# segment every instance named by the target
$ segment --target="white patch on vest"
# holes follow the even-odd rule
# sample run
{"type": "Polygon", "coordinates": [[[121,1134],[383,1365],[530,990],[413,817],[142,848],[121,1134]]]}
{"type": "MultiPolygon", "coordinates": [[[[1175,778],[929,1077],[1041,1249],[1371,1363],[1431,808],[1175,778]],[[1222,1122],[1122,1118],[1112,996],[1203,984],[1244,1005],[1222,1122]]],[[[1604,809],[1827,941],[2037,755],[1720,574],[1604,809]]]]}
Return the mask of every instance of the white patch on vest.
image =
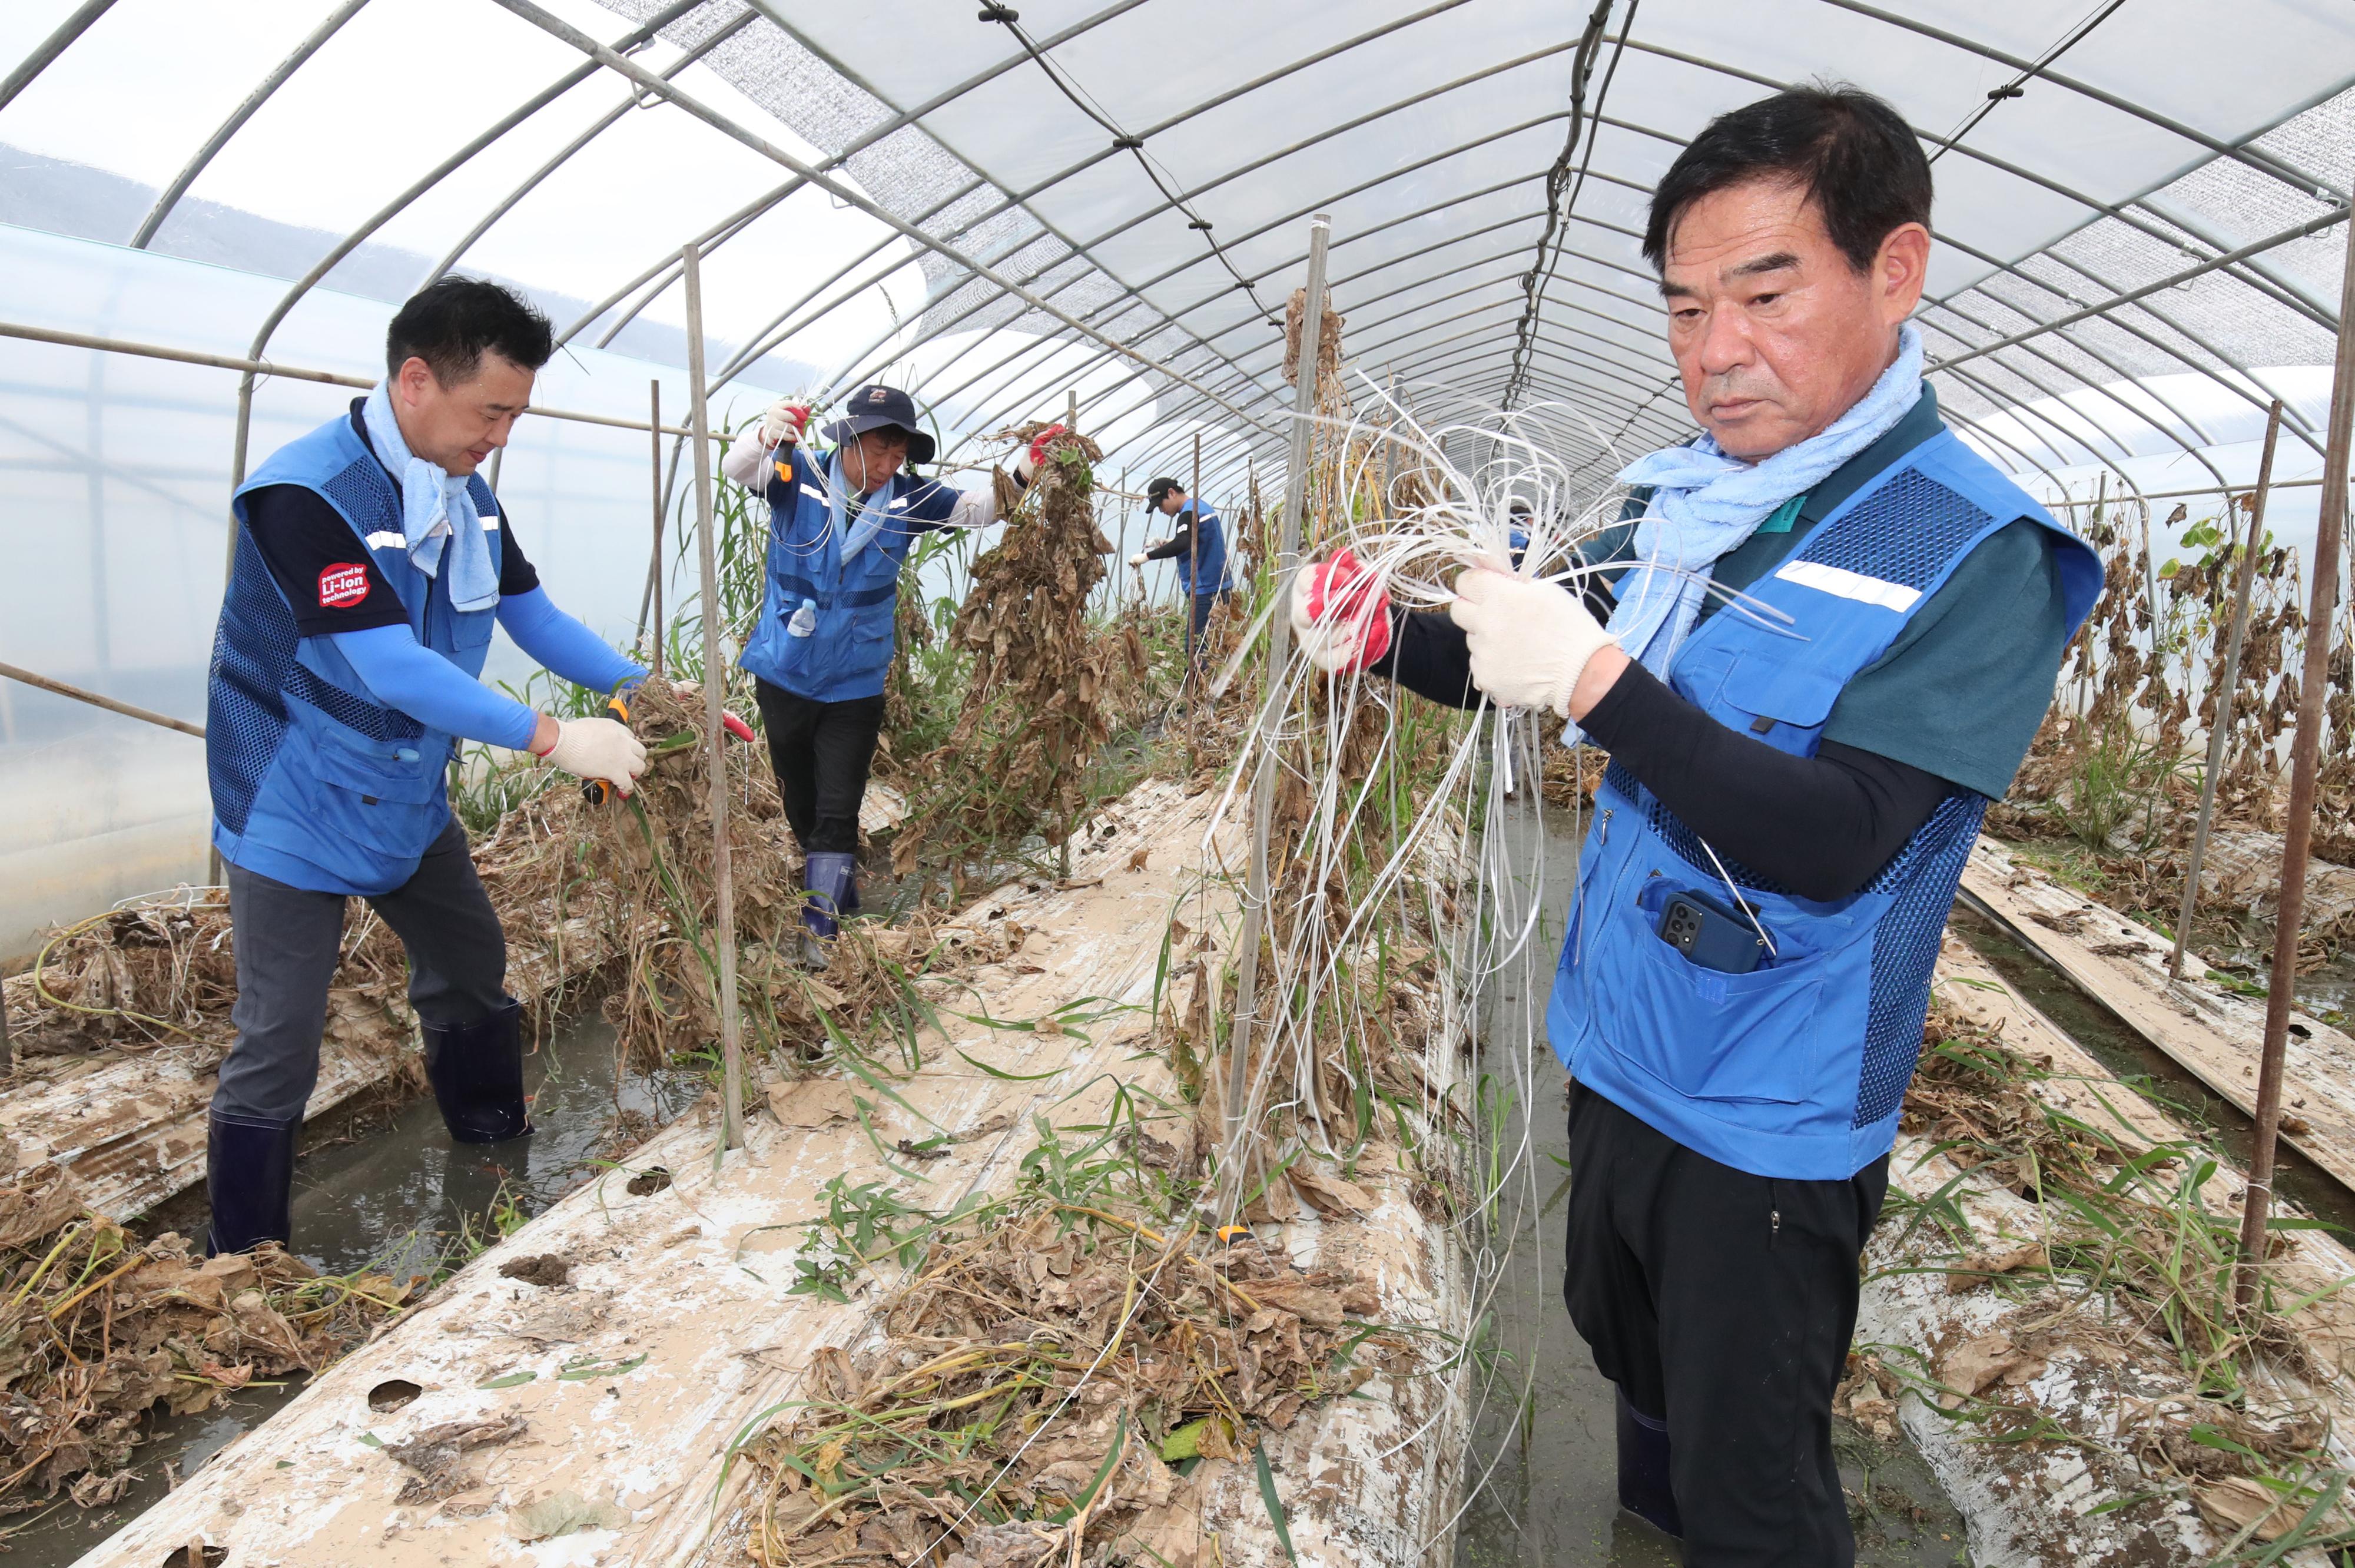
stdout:
{"type": "Polygon", "coordinates": [[[826,493],[802,483],[798,487],[802,494],[822,503],[828,502],[828,497],[826,493]]]}
{"type": "Polygon", "coordinates": [[[1917,590],[1816,561],[1798,560],[1786,563],[1774,575],[1848,600],[1878,605],[1901,613],[1907,612],[1923,597],[1917,590]]]}
{"type": "Polygon", "coordinates": [[[389,530],[378,530],[368,534],[364,540],[369,549],[405,549],[407,540],[402,533],[389,530]]]}
{"type": "Polygon", "coordinates": [[[497,531],[500,527],[500,521],[498,516],[495,513],[482,516],[481,520],[482,527],[485,531],[497,531]]]}

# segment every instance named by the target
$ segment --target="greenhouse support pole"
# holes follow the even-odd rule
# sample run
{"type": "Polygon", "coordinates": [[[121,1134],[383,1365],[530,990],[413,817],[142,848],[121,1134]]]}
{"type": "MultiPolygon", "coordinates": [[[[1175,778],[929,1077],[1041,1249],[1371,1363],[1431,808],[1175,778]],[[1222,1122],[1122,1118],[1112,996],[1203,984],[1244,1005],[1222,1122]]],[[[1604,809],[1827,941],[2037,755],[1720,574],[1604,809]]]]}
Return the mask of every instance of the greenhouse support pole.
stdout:
{"type": "MultiPolygon", "coordinates": [[[[1281,695],[1291,648],[1291,625],[1287,615],[1270,616],[1268,648],[1256,739],[1260,749],[1252,797],[1252,832],[1244,916],[1240,944],[1236,1003],[1231,1030],[1225,1105],[1229,1125],[1226,1177],[1234,1177],[1248,1120],[1245,1112],[1251,1028],[1254,1018],[1259,945],[1268,897],[1268,847],[1277,770],[1273,746],[1273,710],[1281,695]]],[[[1271,563],[1273,592],[1286,594],[1308,501],[1312,423],[1316,402],[1330,216],[1320,212],[1312,219],[1299,362],[1300,368],[1289,442],[1287,480],[1277,553],[1271,563]]],[[[1229,1179],[1225,1187],[1238,1203],[1241,1195],[1241,1182],[1229,1179]]]]}
{"type": "Polygon", "coordinates": [[[638,619],[638,635],[643,641],[649,626],[648,613],[651,606],[653,636],[650,662],[651,674],[661,677],[664,667],[664,646],[661,592],[661,561],[665,517],[664,480],[660,422],[660,379],[650,379],[652,539],[650,561],[638,619]]]}
{"type": "Polygon", "coordinates": [[[1195,637],[1192,597],[1200,592],[1199,568],[1201,539],[1201,436],[1198,428],[1193,437],[1192,466],[1188,485],[1188,495],[1193,510],[1194,525],[1189,534],[1189,557],[1188,584],[1188,602],[1184,605],[1188,663],[1183,688],[1190,690],[1195,682],[1197,652],[1193,645],[1195,637]]]}
{"type": "Polygon", "coordinates": [[[2283,411],[2282,400],[2274,399],[2270,410],[2246,539],[2235,580],[2227,648],[2215,699],[2200,795],[2169,968],[2169,980],[2181,979],[2184,956],[2196,910],[2199,888],[2233,712],[2256,557],[2264,536],[2264,522],[2283,411]]]}
{"type": "Polygon", "coordinates": [[[201,726],[115,699],[6,663],[0,663],[0,676],[48,692],[202,740],[207,731],[201,726]]]}
{"type": "Polygon", "coordinates": [[[2245,1307],[2254,1299],[2264,1251],[2279,1126],[2286,1034],[2295,991],[2299,931],[2306,892],[2317,790],[2319,740],[2327,693],[2342,539],[2349,501],[2350,426],[2355,426],[2355,219],[2348,226],[2321,507],[2313,563],[2307,642],[2291,759],[2291,780],[2255,1111],[2256,1126],[2240,1238],[2241,1264],[2235,1283],[2235,1300],[2245,1307]]]}
{"type": "Polygon", "coordinates": [[[687,342],[687,369],[698,535],[707,758],[709,763],[710,811],[714,827],[713,869],[716,900],[718,986],[723,1066],[721,1148],[742,1147],[741,1008],[737,985],[737,946],[729,829],[730,807],[726,753],[730,737],[722,722],[727,676],[719,609],[711,467],[705,379],[705,354],[698,248],[690,243],[682,251],[687,342]]]}

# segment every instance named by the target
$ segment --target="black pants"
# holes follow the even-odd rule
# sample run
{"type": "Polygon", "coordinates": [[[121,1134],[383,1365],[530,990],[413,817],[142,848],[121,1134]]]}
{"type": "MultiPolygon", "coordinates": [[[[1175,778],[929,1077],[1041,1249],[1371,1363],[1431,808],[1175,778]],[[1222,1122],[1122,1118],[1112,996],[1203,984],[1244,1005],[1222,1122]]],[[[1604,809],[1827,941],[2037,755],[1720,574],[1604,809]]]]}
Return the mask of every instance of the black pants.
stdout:
{"type": "Polygon", "coordinates": [[[1683,1522],[1688,1568],[1849,1568],[1854,1539],[1830,1444],[1831,1403],[1853,1334],[1859,1293],[1859,1256],[1887,1189],[1886,1156],[1848,1180],[1780,1180],[1742,1173],[1686,1148],[1583,1085],[1573,1084],[1569,1119],[1572,1170],[1564,1290],[1572,1317],[1600,1369],[1641,1413],[1668,1422],[1672,1485],[1683,1522]]]}
{"type": "MultiPolygon", "coordinates": [[[[300,1118],[315,1084],[329,989],[338,963],[347,901],[344,895],[303,890],[230,864],[228,868],[239,991],[231,1013],[237,1039],[221,1065],[211,1105],[218,1111],[248,1118],[282,1122],[300,1118]]],[[[410,965],[410,999],[421,1019],[436,1025],[479,1021],[506,1005],[504,933],[471,860],[466,836],[453,817],[424,854],[416,871],[399,888],[366,901],[404,944],[410,965]]]]}
{"type": "Polygon", "coordinates": [[[1229,592],[1221,589],[1192,595],[1187,637],[1187,679],[1189,684],[1196,677],[1207,643],[1207,630],[1210,617],[1219,601],[1229,592]]]}
{"type": "Polygon", "coordinates": [[[858,816],[884,716],[885,696],[826,702],[801,697],[764,681],[756,681],[756,697],[789,825],[805,852],[856,852],[858,846],[858,816]]]}

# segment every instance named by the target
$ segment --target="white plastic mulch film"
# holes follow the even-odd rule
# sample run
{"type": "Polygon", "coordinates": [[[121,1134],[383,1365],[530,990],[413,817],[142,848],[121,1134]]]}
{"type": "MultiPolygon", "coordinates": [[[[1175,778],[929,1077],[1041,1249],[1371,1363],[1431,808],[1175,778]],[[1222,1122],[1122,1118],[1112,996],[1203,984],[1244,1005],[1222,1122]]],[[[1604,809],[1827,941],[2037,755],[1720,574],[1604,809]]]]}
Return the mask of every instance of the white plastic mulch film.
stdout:
{"type": "MultiPolygon", "coordinates": [[[[0,322],[368,377],[393,304],[452,266],[519,283],[566,335],[539,389],[547,405],[643,421],[653,380],[670,424],[687,406],[678,247],[701,242],[715,418],[741,421],[778,390],[838,391],[878,376],[912,388],[940,422],[952,465],[995,454],[967,439],[1080,400],[1115,483],[1187,470],[1201,435],[1206,495],[1227,508],[1279,484],[1292,389],[1281,379],[1283,304],[1302,280],[1310,215],[1332,214],[1331,285],[1359,405],[1378,385],[1461,421],[1469,409],[1514,407],[1582,485],[1690,430],[1662,347],[1654,280],[1636,249],[1650,186],[1709,116],[1796,80],[1846,79],[1895,102],[1936,157],[1938,243],[1923,320],[1942,406],[1963,436],[2052,501],[2247,484],[2269,399],[2286,404],[2281,480],[2317,475],[2355,137],[2355,15],[2330,0],[2109,0],[2063,7],[1805,0],[1247,5],[1228,0],[1033,1],[1007,9],[939,0],[885,7],[708,0],[19,0],[0,9],[0,322]]],[[[0,444],[9,571],[0,578],[0,659],[179,717],[199,720],[239,411],[236,371],[0,336],[0,444]]],[[[205,800],[198,742],[0,679],[0,955],[23,954],[41,925],[204,873],[205,800]]],[[[502,464],[501,493],[553,593],[613,636],[635,625],[653,505],[645,431],[532,419],[502,464]]],[[[258,384],[248,445],[256,459],[354,393],[282,377],[258,384]]],[[[2276,532],[2310,529],[2312,485],[2276,498],[2276,532]]]]}

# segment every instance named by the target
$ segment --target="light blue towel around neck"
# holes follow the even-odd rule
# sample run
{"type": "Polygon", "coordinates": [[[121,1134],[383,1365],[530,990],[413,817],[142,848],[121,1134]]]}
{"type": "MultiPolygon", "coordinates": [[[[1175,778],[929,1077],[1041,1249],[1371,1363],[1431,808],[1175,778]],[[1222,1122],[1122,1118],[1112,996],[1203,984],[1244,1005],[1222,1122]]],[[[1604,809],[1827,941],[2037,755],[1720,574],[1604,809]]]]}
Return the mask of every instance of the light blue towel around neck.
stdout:
{"type": "Polygon", "coordinates": [[[487,531],[468,491],[468,476],[453,475],[410,452],[394,415],[387,383],[378,382],[363,403],[363,422],[378,456],[397,479],[402,501],[403,532],[410,562],[428,578],[436,578],[445,559],[450,561],[449,595],[454,608],[464,613],[496,608],[499,600],[498,575],[492,563],[487,531]],[[454,550],[444,549],[453,539],[454,550]]]}
{"type": "Polygon", "coordinates": [[[1787,502],[1804,495],[1893,427],[1921,397],[1923,348],[1919,329],[1909,321],[1901,327],[1897,357],[1859,400],[1824,431],[1753,464],[1726,455],[1710,436],[1648,453],[1619,472],[1621,482],[1655,487],[1646,514],[1636,526],[1632,552],[1636,563],[1620,579],[1609,629],[1625,651],[1664,679],[1671,658],[1698,619],[1715,562],[1747,540],[1787,502]]]}
{"type": "Polygon", "coordinates": [[[831,527],[843,540],[838,561],[846,567],[874,539],[888,519],[887,484],[862,497],[860,513],[845,533],[845,517],[849,500],[849,492],[842,472],[841,453],[839,447],[830,455],[827,471],[827,487],[831,527]]]}

